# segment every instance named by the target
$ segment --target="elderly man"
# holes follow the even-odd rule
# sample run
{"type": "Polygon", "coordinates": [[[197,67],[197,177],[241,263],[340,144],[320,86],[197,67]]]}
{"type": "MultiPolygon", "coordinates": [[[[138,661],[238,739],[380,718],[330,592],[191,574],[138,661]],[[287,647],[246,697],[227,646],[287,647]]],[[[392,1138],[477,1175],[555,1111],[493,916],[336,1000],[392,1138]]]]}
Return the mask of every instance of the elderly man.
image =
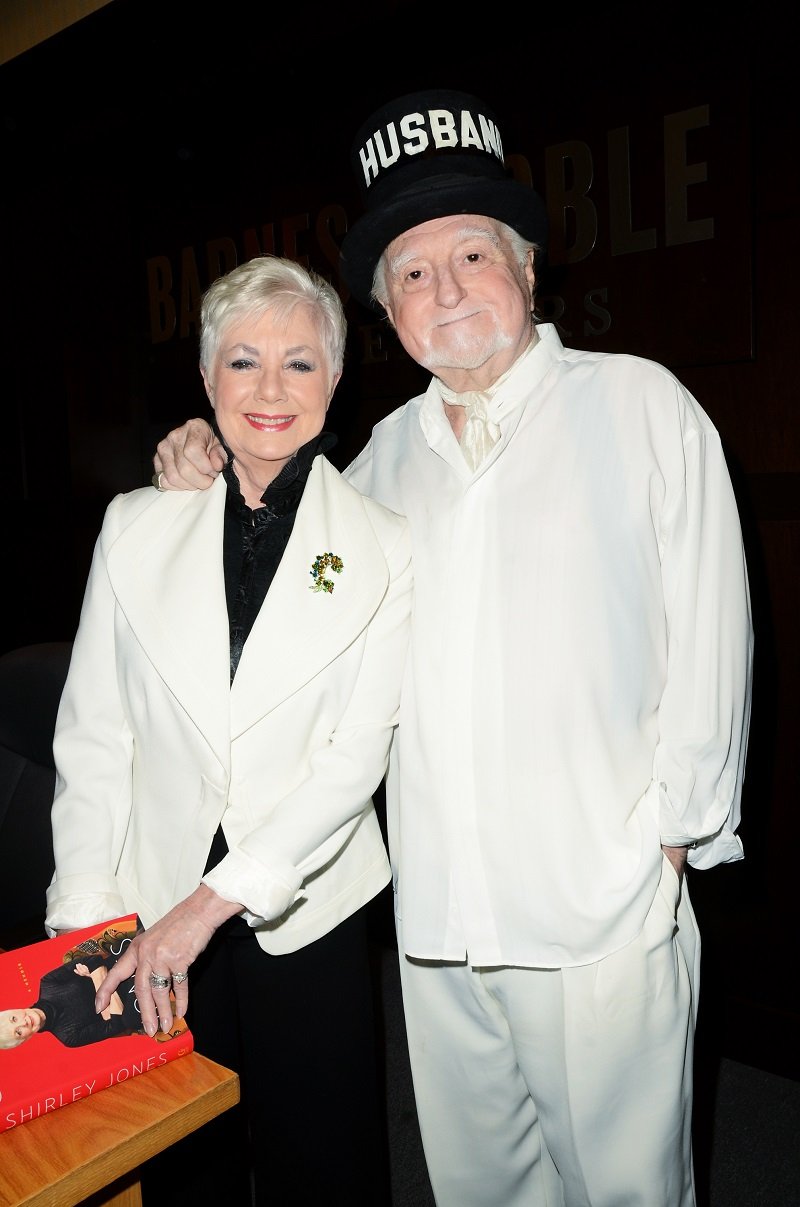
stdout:
{"type": "MultiPolygon", "coordinates": [[[[690,1207],[694,1202],[691,1138],[692,1058],[700,947],[683,871],[741,859],[738,827],[750,707],[752,635],[746,567],[736,505],[718,433],[699,404],[665,367],[637,357],[571,350],[533,316],[536,250],[546,241],[545,206],[533,190],[507,177],[497,119],[476,96],[439,91],[401,97],[371,116],[355,139],[353,158],[366,206],[341,247],[343,276],[357,298],[384,311],[407,353],[433,374],[428,389],[381,421],[346,475],[361,490],[409,518],[412,536],[416,597],[408,671],[386,791],[402,981],[415,1091],[426,1157],[438,1207],[690,1207]]],[[[161,487],[203,487],[223,459],[203,423],[195,419],[160,442],[154,463],[161,487]]]]}

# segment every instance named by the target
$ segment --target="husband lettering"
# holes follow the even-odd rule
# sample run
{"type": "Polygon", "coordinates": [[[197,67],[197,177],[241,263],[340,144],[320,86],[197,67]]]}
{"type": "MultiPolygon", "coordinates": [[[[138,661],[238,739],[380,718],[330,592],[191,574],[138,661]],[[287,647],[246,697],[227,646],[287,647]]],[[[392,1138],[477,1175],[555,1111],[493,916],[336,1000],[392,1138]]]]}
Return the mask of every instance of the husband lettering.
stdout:
{"type": "Polygon", "coordinates": [[[436,150],[459,148],[476,148],[495,155],[502,165],[504,159],[500,135],[495,123],[480,113],[473,113],[466,109],[455,111],[440,108],[406,114],[396,122],[392,121],[372,134],[358,152],[366,187],[370,185],[382,169],[386,169],[396,163],[402,155],[413,156],[423,153],[431,147],[436,150]]]}

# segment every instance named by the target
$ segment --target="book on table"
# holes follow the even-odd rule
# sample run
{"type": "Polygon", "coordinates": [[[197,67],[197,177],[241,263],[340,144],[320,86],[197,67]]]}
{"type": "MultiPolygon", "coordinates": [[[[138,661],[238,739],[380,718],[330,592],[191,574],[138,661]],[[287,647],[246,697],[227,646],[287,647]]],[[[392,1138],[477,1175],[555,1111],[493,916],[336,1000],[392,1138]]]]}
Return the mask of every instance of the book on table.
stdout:
{"type": "Polygon", "coordinates": [[[184,1019],[174,1017],[170,1030],[149,1038],[143,1031],[132,976],[119,984],[106,1011],[96,1014],[94,1000],[99,985],[142,927],[136,913],[0,953],[0,1133],[159,1067],[193,1050],[193,1036],[184,1019]]]}

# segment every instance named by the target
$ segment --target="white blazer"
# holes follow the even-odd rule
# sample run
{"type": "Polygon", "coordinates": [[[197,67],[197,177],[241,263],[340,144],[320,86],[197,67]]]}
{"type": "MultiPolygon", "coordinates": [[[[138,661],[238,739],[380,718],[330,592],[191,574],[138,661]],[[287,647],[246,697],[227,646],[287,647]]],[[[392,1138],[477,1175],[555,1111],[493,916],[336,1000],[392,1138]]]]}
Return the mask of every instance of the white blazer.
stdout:
{"type": "Polygon", "coordinates": [[[288,545],[230,683],[229,635],[222,556],[226,485],[221,476],[207,492],[158,492],[149,487],[117,496],[109,505],[97,543],[55,731],[56,789],[52,815],[56,873],[47,894],[47,931],[78,927],[136,910],[148,927],[198,886],[214,833],[221,822],[230,851],[209,877],[214,888],[245,906],[263,949],[276,954],[296,950],[324,934],[378,893],[391,874],[371,796],[384,774],[397,714],[413,592],[406,520],[355,491],[321,455],[313,463],[288,545]],[[314,590],[313,563],[325,553],[342,559],[342,572],[324,571],[334,590],[314,590]]]}

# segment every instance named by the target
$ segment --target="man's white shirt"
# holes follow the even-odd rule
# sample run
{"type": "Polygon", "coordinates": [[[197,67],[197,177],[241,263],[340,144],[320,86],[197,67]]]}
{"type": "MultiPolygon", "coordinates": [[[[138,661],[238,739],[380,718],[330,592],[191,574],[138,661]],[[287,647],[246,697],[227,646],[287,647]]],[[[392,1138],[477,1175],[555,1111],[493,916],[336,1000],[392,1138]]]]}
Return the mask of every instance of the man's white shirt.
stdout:
{"type": "Polygon", "coordinates": [[[406,954],[422,958],[470,961],[473,965],[570,966],[592,962],[627,944],[641,928],[662,874],[661,845],[694,844],[689,863],[704,868],[743,857],[737,830],[749,722],[753,636],[739,516],[719,435],[700,405],[666,368],[638,357],[564,349],[554,325],[546,324],[490,402],[490,419],[500,427],[500,439],[475,472],[469,470],[444,413],[437,382],[382,421],[345,475],[357,488],[410,519],[416,597],[409,660],[387,785],[390,847],[406,954]]]}

